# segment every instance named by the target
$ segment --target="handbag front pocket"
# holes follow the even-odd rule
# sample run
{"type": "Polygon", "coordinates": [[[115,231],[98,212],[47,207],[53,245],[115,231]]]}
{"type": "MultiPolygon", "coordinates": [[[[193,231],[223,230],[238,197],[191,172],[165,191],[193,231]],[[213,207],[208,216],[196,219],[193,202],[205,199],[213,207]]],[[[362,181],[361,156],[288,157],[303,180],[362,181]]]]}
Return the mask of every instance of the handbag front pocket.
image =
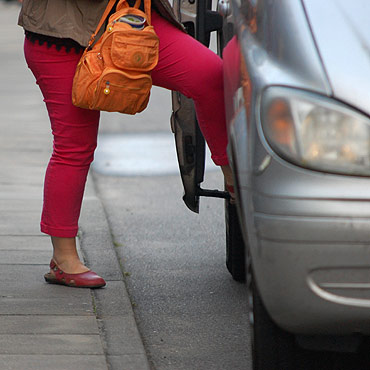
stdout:
{"type": "Polygon", "coordinates": [[[98,81],[94,94],[94,99],[89,109],[93,109],[130,114],[134,114],[143,111],[148,104],[152,82],[150,75],[123,71],[112,68],[106,68],[98,81]]]}
{"type": "Polygon", "coordinates": [[[110,54],[112,62],[117,68],[123,69],[145,71],[150,71],[158,64],[158,47],[159,43],[158,38],[155,33],[150,31],[151,25],[140,31],[136,30],[115,31],[112,36],[112,40],[110,54]]]}

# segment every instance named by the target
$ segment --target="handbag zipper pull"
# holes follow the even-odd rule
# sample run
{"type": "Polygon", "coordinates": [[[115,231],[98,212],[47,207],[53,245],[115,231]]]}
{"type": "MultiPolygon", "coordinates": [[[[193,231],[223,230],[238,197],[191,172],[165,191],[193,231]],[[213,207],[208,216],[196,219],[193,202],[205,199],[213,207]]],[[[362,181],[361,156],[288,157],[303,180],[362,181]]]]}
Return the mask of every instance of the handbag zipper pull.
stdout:
{"type": "Polygon", "coordinates": [[[110,82],[108,81],[107,80],[106,85],[104,90],[104,94],[107,95],[110,93],[110,82]]]}

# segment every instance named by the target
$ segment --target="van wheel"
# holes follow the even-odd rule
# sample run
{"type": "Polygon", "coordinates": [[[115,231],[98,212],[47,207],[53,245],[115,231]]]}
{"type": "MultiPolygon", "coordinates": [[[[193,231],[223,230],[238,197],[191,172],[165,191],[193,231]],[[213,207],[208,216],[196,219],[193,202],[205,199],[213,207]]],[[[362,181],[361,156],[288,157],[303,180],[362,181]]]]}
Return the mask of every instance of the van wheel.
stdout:
{"type": "Polygon", "coordinates": [[[225,199],[225,214],[226,236],[226,265],[228,270],[232,276],[235,281],[241,282],[245,282],[246,275],[245,266],[245,248],[237,212],[236,204],[232,204],[229,199],[225,199]]]}

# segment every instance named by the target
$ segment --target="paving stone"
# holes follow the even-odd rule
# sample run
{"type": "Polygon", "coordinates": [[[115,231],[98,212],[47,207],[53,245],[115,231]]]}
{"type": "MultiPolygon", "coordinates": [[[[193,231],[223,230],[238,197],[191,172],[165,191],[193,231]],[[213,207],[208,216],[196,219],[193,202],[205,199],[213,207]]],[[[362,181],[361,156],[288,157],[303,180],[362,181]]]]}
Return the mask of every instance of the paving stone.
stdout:
{"type": "Polygon", "coordinates": [[[45,235],[35,236],[26,235],[28,236],[9,235],[0,235],[0,250],[10,250],[15,251],[20,250],[24,251],[26,250],[33,251],[37,255],[37,251],[48,251],[52,256],[52,247],[50,237],[45,235]]]}
{"type": "Polygon", "coordinates": [[[91,302],[81,302],[77,299],[63,298],[26,298],[0,297],[0,315],[64,315],[68,316],[73,315],[81,316],[84,315],[94,315],[94,311],[91,302]]]}
{"type": "Polygon", "coordinates": [[[37,354],[44,355],[57,353],[61,355],[67,354],[98,355],[103,353],[100,337],[99,335],[72,335],[62,334],[58,335],[52,334],[0,334],[0,354],[37,354]]]}
{"type": "Polygon", "coordinates": [[[121,281],[110,281],[105,289],[100,289],[94,290],[94,296],[96,297],[97,307],[97,317],[102,318],[109,316],[125,316],[133,314],[130,300],[123,282],[121,281]]]}
{"type": "MultiPolygon", "coordinates": [[[[23,150],[27,150],[31,151],[37,149],[37,144],[43,148],[49,148],[52,140],[50,136],[43,136],[36,132],[32,133],[28,133],[27,136],[16,136],[17,133],[10,130],[7,130],[7,132],[2,132],[0,139],[0,146],[3,152],[18,151],[20,147],[23,150]]],[[[23,129],[21,128],[18,122],[16,130],[18,132],[23,129]]],[[[0,120],[7,118],[0,114],[0,120]]],[[[9,117],[12,118],[13,122],[13,117],[9,117]]],[[[29,97],[26,98],[29,99],[29,97]]]]}
{"type": "Polygon", "coordinates": [[[38,315],[47,314],[51,315],[55,314],[66,315],[89,315],[93,314],[92,298],[90,290],[86,289],[71,288],[62,286],[49,284],[45,283],[43,276],[48,270],[48,265],[0,265],[0,314],[11,314],[15,315],[19,314],[26,315],[24,314],[38,315]]]}
{"type": "Polygon", "coordinates": [[[107,355],[114,355],[145,354],[145,352],[140,335],[137,329],[136,323],[132,315],[127,316],[119,316],[105,317],[102,319],[104,330],[104,334],[107,345],[107,355]]]}
{"type": "MultiPolygon", "coordinates": [[[[46,164],[42,165],[31,165],[28,167],[11,165],[13,166],[2,166],[0,160],[0,184],[26,184],[42,186],[45,174],[46,164]]],[[[32,158],[32,156],[28,156],[32,158]]]]}
{"type": "MultiPolygon", "coordinates": [[[[8,283],[21,282],[26,282],[31,288],[34,283],[38,284],[38,282],[44,282],[43,276],[47,271],[49,267],[49,259],[44,265],[20,265],[16,267],[9,265],[5,265],[1,266],[0,273],[0,287],[4,282],[6,286],[8,283]]],[[[54,286],[54,289],[59,287],[54,286]]]]}
{"type": "MultiPolygon", "coordinates": [[[[43,369],[64,370],[108,370],[105,356],[101,355],[42,355],[36,354],[38,355],[0,355],[1,370],[39,370],[43,369]]],[[[131,370],[136,370],[136,368],[132,368],[131,370]]]]}
{"type": "MultiPolygon", "coordinates": [[[[68,303],[81,302],[84,304],[92,304],[92,298],[90,290],[88,289],[71,288],[60,285],[49,284],[45,282],[43,276],[48,270],[46,264],[45,266],[36,278],[30,279],[15,279],[11,282],[7,281],[0,281],[0,308],[3,298],[28,298],[36,299],[38,298],[47,300],[64,299],[68,303]]],[[[15,265],[12,266],[8,265],[0,265],[0,270],[8,270],[15,265]]]]}
{"type": "Polygon", "coordinates": [[[15,211],[11,212],[11,211],[4,213],[0,213],[0,235],[40,235],[40,210],[36,211],[24,212],[15,211]]]}
{"type": "Polygon", "coordinates": [[[13,315],[10,317],[6,315],[0,317],[0,334],[96,334],[100,334],[95,316],[72,316],[32,315],[28,316],[22,315],[13,315]]]}
{"type": "Polygon", "coordinates": [[[4,199],[7,200],[11,199],[22,200],[41,200],[43,196],[42,188],[38,185],[34,185],[14,184],[1,184],[0,191],[0,200],[4,199]]]}
{"type": "MultiPolygon", "coordinates": [[[[9,155],[0,157],[0,171],[3,171],[8,174],[14,174],[19,171],[14,171],[15,166],[20,170],[21,174],[27,181],[28,176],[33,177],[48,163],[49,157],[49,151],[40,148],[36,148],[32,150],[26,150],[19,148],[13,148],[13,150],[5,150],[2,148],[2,152],[10,152],[9,155]]],[[[42,171],[45,172],[45,169],[42,171]]]]}
{"type": "Polygon", "coordinates": [[[48,265],[50,261],[51,255],[52,254],[50,250],[46,251],[41,251],[19,250],[0,250],[0,265],[6,264],[27,265],[48,265]]]}
{"type": "MultiPolygon", "coordinates": [[[[42,207],[42,200],[41,196],[37,199],[27,199],[27,201],[20,199],[12,198],[14,199],[0,199],[0,209],[2,213],[19,211],[20,212],[28,212],[32,211],[35,212],[39,212],[41,215],[42,207]]],[[[1,185],[2,189],[3,185],[1,185]]]]}
{"type": "Polygon", "coordinates": [[[111,370],[151,370],[146,356],[138,354],[136,355],[127,355],[113,356],[109,355],[107,358],[111,370]]]}

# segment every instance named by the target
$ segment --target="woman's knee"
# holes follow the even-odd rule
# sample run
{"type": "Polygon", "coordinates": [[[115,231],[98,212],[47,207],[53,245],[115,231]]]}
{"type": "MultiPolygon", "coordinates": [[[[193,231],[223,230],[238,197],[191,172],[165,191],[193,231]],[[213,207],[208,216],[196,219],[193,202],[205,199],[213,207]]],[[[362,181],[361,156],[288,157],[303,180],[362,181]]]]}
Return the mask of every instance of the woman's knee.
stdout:
{"type": "Polygon", "coordinates": [[[53,161],[67,165],[76,166],[89,166],[93,159],[95,150],[97,146],[97,128],[91,127],[82,128],[73,130],[72,127],[68,132],[58,133],[54,132],[53,149],[52,157],[53,161]]]}
{"type": "Polygon", "coordinates": [[[219,63],[218,60],[213,60],[208,66],[203,68],[193,75],[191,84],[188,86],[189,92],[190,97],[195,100],[205,98],[212,96],[219,96],[223,95],[223,78],[222,63],[219,63]]]}
{"type": "Polygon", "coordinates": [[[54,139],[54,146],[52,156],[52,160],[59,163],[72,166],[79,167],[84,167],[90,165],[94,158],[94,154],[97,144],[96,140],[91,140],[89,143],[85,140],[81,141],[75,140],[71,141],[67,140],[59,141],[61,140],[54,139]]]}
{"type": "Polygon", "coordinates": [[[53,152],[52,156],[53,160],[67,165],[78,166],[87,166],[92,162],[97,144],[97,140],[99,120],[99,113],[96,111],[86,111],[81,109],[77,110],[69,110],[75,114],[69,114],[65,116],[58,115],[50,116],[51,120],[53,136],[53,152]]]}
{"type": "Polygon", "coordinates": [[[222,60],[216,55],[213,57],[209,58],[208,61],[204,62],[198,67],[194,70],[191,79],[188,89],[191,89],[190,93],[192,98],[196,99],[203,96],[207,96],[222,93],[223,89],[223,69],[222,60]]]}

